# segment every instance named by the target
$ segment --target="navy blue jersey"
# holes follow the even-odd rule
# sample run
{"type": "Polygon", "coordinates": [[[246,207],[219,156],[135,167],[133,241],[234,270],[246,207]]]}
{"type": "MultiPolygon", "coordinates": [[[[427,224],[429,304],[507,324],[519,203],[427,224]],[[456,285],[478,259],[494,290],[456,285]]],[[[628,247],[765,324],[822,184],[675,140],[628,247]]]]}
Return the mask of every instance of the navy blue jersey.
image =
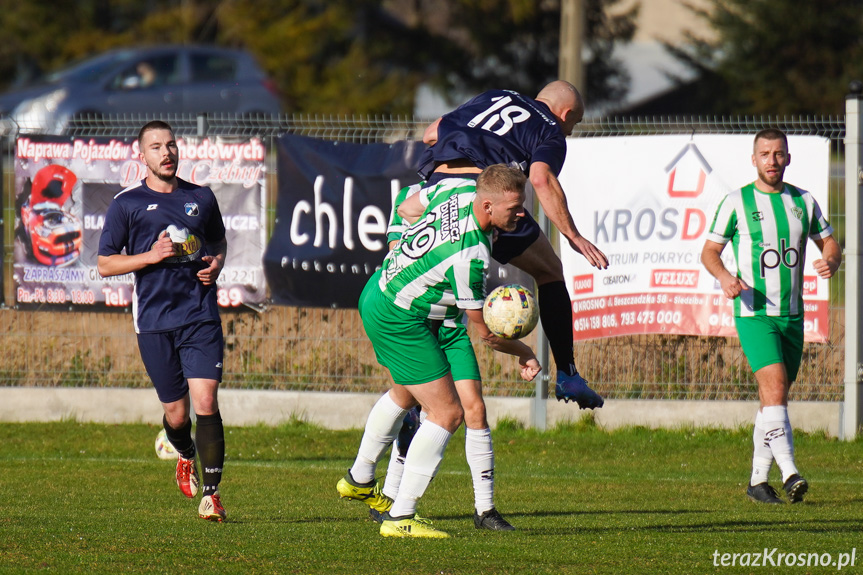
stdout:
{"type": "Polygon", "coordinates": [[[163,231],[167,231],[174,242],[176,255],[136,272],[133,299],[133,314],[136,333],[164,332],[202,321],[219,320],[216,285],[205,286],[195,274],[208,265],[200,259],[207,254],[206,246],[225,239],[225,229],[219,207],[212,190],[178,179],[179,188],[170,193],[159,193],[150,189],[143,180],[138,184],[120,192],[108,208],[98,250],[100,257],[120,254],[124,249],[127,256],[148,252],[163,231]]]}
{"type": "Polygon", "coordinates": [[[566,146],[565,137],[558,122],[546,104],[512,91],[492,90],[481,94],[442,117],[438,129],[438,141],[424,152],[420,159],[419,175],[426,180],[437,163],[459,159],[468,159],[482,169],[494,164],[504,164],[517,167],[528,174],[530,164],[539,161],[547,163],[555,175],[559,175],[566,156],[566,146]]]}

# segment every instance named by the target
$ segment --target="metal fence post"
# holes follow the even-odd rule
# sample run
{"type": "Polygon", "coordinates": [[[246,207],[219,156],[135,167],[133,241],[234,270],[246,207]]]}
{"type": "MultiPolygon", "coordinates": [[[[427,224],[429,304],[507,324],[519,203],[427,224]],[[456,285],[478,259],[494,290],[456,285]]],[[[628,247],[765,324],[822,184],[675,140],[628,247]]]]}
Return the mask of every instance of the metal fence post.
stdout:
{"type": "Polygon", "coordinates": [[[202,113],[197,115],[197,136],[201,138],[206,137],[209,129],[208,117],[206,113],[202,113]]]}
{"type": "Polygon", "coordinates": [[[840,426],[840,437],[845,440],[853,440],[857,436],[863,411],[861,389],[861,360],[863,356],[860,311],[860,305],[863,300],[863,268],[860,263],[863,252],[863,236],[860,231],[863,214],[860,198],[861,186],[861,133],[863,129],[863,117],[861,113],[861,100],[863,96],[863,83],[856,81],[850,84],[846,102],[845,171],[845,328],[844,403],[842,407],[840,426]]]}
{"type": "MultiPolygon", "coordinates": [[[[549,347],[544,331],[540,329],[537,336],[536,347],[537,358],[542,368],[535,381],[535,393],[532,400],[531,417],[531,426],[537,430],[544,431],[547,427],[547,405],[549,374],[549,347]]],[[[534,206],[534,214],[541,230],[548,236],[550,227],[548,218],[536,199],[534,206]]]]}

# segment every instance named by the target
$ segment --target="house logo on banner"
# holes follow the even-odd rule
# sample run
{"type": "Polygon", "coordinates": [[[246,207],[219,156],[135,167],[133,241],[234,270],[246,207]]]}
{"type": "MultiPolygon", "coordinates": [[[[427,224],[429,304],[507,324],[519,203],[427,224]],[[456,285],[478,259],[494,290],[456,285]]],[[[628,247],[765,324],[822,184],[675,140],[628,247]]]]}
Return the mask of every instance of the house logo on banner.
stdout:
{"type": "MultiPolygon", "coordinates": [[[[580,340],[621,335],[653,333],[734,336],[733,308],[712,276],[701,266],[700,255],[709,223],[720,200],[731,191],[755,180],[751,159],[753,135],[651,136],[568,140],[568,158],[560,178],[571,206],[577,206],[576,225],[610,258],[608,270],[592,269],[580,255],[565,249],[562,258],[573,304],[575,338],[580,340]],[[620,170],[621,158],[627,169],[620,170]]],[[[826,207],[829,172],[829,140],[812,136],[791,136],[788,145],[797,157],[808,158],[787,169],[786,180],[810,191],[821,205],[826,207]]],[[[810,245],[804,279],[806,341],[825,341],[827,337],[827,288],[808,263],[818,258],[817,249],[810,245]]],[[[729,269],[737,268],[730,248],[722,254],[729,269]]]]}

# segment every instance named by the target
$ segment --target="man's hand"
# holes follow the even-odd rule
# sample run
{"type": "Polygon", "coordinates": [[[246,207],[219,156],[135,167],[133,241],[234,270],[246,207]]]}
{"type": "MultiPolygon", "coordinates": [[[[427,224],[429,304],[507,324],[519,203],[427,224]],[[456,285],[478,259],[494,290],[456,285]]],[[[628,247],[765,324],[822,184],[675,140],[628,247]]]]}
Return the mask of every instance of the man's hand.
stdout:
{"type": "Polygon", "coordinates": [[[821,278],[826,279],[831,278],[839,267],[838,263],[833,262],[833,265],[825,259],[818,259],[813,261],[813,266],[815,270],[821,278]]]}
{"type": "Polygon", "coordinates": [[[215,283],[223,267],[223,258],[208,255],[202,257],[201,260],[209,266],[197,272],[197,278],[205,285],[211,285],[215,283]]]}
{"type": "Polygon", "coordinates": [[[574,239],[568,239],[571,248],[585,257],[592,266],[602,270],[608,268],[608,260],[604,253],[588,240],[580,235],[574,239]]]}
{"type": "Polygon", "coordinates": [[[150,251],[150,263],[155,264],[175,255],[174,244],[167,231],[162,231],[150,251]]]}
{"type": "Polygon", "coordinates": [[[750,289],[748,285],[741,279],[726,272],[720,280],[720,285],[725,296],[729,299],[733,299],[739,296],[742,291],[750,289]]]}
{"type": "Polygon", "coordinates": [[[541,370],[541,367],[536,358],[532,358],[523,363],[520,359],[520,374],[523,379],[527,381],[532,381],[541,370]]]}

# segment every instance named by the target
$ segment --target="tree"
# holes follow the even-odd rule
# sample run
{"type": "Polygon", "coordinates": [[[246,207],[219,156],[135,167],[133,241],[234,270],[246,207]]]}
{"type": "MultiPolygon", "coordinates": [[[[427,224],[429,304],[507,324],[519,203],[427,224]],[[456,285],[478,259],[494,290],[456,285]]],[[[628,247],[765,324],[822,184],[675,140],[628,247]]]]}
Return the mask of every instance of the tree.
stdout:
{"type": "Polygon", "coordinates": [[[769,114],[773,115],[842,114],[844,109],[844,99],[850,80],[863,78],[863,0],[711,0],[705,10],[688,5],[699,17],[706,19],[715,33],[715,38],[707,39],[688,34],[688,42],[681,49],[665,45],[675,56],[699,74],[701,86],[694,98],[697,111],[704,113],[729,114],[769,114]]]}
{"type": "MultiPolygon", "coordinates": [[[[401,14],[413,30],[421,29],[431,34],[433,44],[448,50],[446,57],[435,60],[429,80],[445,93],[473,93],[492,88],[506,88],[530,94],[558,76],[558,53],[560,37],[560,1],[510,0],[392,0],[386,4],[401,14]]],[[[639,4],[610,15],[620,0],[585,0],[586,34],[583,51],[586,56],[586,90],[591,103],[616,102],[624,97],[629,87],[629,76],[612,54],[615,43],[631,41],[634,31],[639,4]]]]}
{"type": "MultiPolygon", "coordinates": [[[[285,111],[316,114],[412,114],[417,86],[427,81],[460,94],[501,87],[532,93],[557,75],[560,4],[553,0],[329,0],[151,0],[32,0],[7,6],[0,27],[5,42],[0,47],[0,78],[12,79],[22,54],[30,55],[33,66],[48,71],[66,66],[70,61],[119,46],[161,43],[214,43],[249,49],[281,90],[285,111]]],[[[610,55],[615,41],[631,39],[637,7],[610,18],[606,11],[621,0],[587,0],[587,89],[591,103],[620,98],[627,89],[628,77],[610,55]]]]}

